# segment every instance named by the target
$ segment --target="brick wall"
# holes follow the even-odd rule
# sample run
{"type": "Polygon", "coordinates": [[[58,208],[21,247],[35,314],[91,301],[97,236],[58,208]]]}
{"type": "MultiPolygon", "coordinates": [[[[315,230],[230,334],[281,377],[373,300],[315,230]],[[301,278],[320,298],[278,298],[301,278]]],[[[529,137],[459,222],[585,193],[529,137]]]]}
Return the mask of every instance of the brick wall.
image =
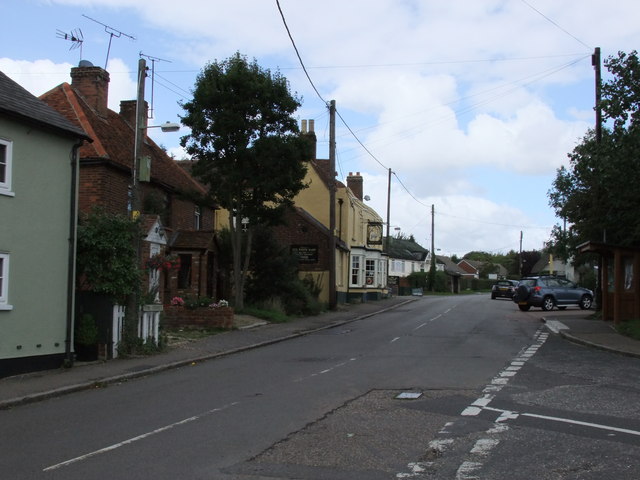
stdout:
{"type": "Polygon", "coordinates": [[[207,308],[188,309],[183,307],[167,306],[164,310],[164,325],[168,328],[177,328],[181,327],[198,328],[220,328],[231,329],[233,325],[234,311],[232,307],[221,307],[213,309],[207,308]]]}

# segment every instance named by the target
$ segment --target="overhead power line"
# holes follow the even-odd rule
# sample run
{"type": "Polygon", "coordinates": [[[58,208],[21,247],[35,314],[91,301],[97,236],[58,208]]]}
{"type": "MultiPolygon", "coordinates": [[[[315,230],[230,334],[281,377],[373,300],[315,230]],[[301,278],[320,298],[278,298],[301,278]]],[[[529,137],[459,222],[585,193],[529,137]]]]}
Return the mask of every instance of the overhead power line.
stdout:
{"type": "Polygon", "coordinates": [[[565,29],[557,23],[537,9],[526,0],[521,0],[522,2],[552,24],[569,36],[584,46],[593,51],[593,47],[591,47],[565,29]]]}

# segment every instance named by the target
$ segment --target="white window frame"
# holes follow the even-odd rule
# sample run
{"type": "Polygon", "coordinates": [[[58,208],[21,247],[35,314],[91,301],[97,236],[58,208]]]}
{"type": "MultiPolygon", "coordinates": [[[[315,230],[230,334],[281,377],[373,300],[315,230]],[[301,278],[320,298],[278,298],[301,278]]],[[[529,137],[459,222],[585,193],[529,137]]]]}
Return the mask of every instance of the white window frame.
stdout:
{"type": "Polygon", "coordinates": [[[4,164],[5,173],[4,178],[0,178],[0,194],[10,196],[14,196],[14,193],[12,191],[12,148],[13,142],[2,138],[0,138],[0,145],[5,146],[4,150],[5,152],[4,156],[0,159],[0,163],[4,164]]]}
{"type": "Polygon", "coordinates": [[[196,205],[194,209],[194,230],[201,230],[201,207],[197,205],[196,205]]]}
{"type": "Polygon", "coordinates": [[[364,255],[352,255],[351,257],[349,277],[349,285],[354,287],[358,287],[362,286],[363,282],[364,262],[364,255]],[[356,278],[356,282],[354,282],[354,277],[356,278]]]}
{"type": "Polygon", "coordinates": [[[0,310],[10,310],[13,308],[8,302],[9,273],[9,263],[10,257],[8,253],[4,253],[0,252],[0,310]]]}
{"type": "Polygon", "coordinates": [[[377,263],[376,259],[372,258],[365,258],[365,282],[367,287],[376,287],[376,277],[377,263]]]}

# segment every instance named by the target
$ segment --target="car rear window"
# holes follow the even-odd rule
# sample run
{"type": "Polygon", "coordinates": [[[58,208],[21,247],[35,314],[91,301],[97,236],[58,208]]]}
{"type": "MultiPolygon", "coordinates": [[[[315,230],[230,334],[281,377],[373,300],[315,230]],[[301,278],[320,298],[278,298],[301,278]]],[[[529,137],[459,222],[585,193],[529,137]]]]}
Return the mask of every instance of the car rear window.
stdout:
{"type": "Polygon", "coordinates": [[[520,280],[520,285],[530,286],[535,286],[536,282],[536,280],[534,279],[524,279],[520,280]]]}

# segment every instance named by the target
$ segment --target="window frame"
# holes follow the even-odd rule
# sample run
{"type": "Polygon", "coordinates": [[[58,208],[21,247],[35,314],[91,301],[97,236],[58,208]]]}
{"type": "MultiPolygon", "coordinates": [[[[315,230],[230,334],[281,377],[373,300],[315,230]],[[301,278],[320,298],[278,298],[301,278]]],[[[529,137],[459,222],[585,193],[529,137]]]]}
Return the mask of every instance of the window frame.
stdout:
{"type": "Polygon", "coordinates": [[[5,252],[0,252],[0,310],[11,310],[13,307],[9,303],[8,299],[9,277],[9,273],[10,255],[5,252]]]}
{"type": "Polygon", "coordinates": [[[13,196],[12,187],[12,176],[13,142],[4,138],[0,138],[0,145],[4,146],[4,154],[0,158],[0,163],[4,164],[4,178],[0,178],[0,194],[5,195],[13,196]]]}
{"type": "Polygon", "coordinates": [[[363,265],[364,255],[351,255],[350,270],[349,281],[349,285],[353,287],[358,287],[362,286],[363,282],[363,265]]]}

